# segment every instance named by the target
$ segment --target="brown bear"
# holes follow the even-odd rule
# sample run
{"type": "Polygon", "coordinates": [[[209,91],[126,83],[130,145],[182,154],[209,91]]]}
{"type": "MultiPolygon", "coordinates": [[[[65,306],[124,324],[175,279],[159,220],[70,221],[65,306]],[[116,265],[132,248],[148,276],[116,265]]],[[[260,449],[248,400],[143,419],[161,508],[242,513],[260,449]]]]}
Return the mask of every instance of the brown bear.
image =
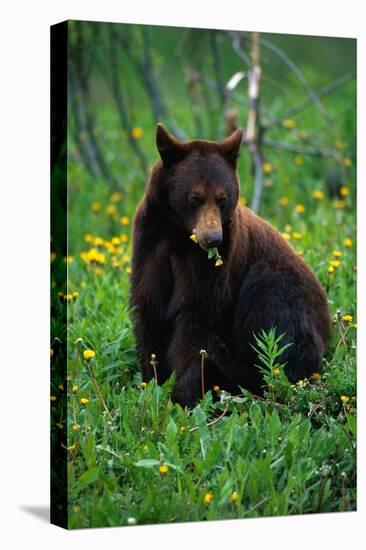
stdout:
{"type": "Polygon", "coordinates": [[[292,343],[281,356],[287,377],[294,382],[320,370],[323,353],[329,337],[330,319],[326,294],[311,269],[295,252],[275,228],[238,202],[239,186],[236,165],[242,140],[242,132],[240,128],[222,142],[199,140],[180,142],[158,123],[156,133],[156,143],[161,159],[152,169],[144,196],[137,210],[134,222],[131,292],[135,334],[145,381],[154,377],[151,354],[156,354],[158,384],[162,383],[175,371],[176,383],[172,393],[172,401],[192,408],[201,394],[200,349],[207,352],[204,377],[206,390],[215,385],[232,393],[243,387],[257,394],[262,392],[263,379],[258,368],[258,357],[253,347],[255,335],[262,329],[267,331],[275,326],[277,334],[286,333],[281,343],[292,343]],[[222,261],[209,260],[207,251],[216,247],[222,261]]]}

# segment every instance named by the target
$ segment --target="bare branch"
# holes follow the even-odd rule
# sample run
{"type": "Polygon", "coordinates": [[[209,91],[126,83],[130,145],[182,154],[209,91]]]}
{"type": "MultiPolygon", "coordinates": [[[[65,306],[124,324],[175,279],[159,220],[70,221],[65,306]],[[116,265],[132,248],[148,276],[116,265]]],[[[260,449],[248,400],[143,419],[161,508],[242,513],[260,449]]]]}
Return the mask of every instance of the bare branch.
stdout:
{"type": "Polygon", "coordinates": [[[317,148],[304,146],[299,146],[281,142],[269,139],[263,139],[263,145],[274,148],[282,150],[290,153],[294,153],[313,156],[324,157],[331,157],[338,158],[340,155],[337,150],[327,149],[322,150],[317,148]]]}
{"type": "MultiPolygon", "coordinates": [[[[331,93],[341,87],[347,83],[351,80],[355,78],[356,74],[355,72],[350,72],[335,80],[334,80],[314,93],[319,99],[331,93]]],[[[312,98],[308,98],[299,104],[291,108],[280,116],[275,118],[265,126],[267,130],[279,124],[284,120],[293,116],[301,112],[314,103],[313,102],[312,98]]]]}

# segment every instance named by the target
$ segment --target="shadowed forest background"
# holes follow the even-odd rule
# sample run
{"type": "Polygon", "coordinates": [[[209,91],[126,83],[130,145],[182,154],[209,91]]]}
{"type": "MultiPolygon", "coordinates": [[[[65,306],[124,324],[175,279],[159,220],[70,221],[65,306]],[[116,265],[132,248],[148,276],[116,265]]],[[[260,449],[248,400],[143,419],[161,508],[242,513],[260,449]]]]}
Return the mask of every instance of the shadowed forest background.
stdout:
{"type": "MultiPolygon", "coordinates": [[[[68,525],[73,528],[354,510],[356,506],[356,218],[356,41],[349,39],[262,34],[233,31],[171,28],[69,21],[68,26],[68,121],[67,158],[68,249],[57,249],[57,235],[52,239],[52,324],[51,363],[52,367],[51,412],[53,449],[67,455],[68,525]],[[291,387],[284,375],[279,352],[280,344],[270,335],[263,335],[264,358],[257,359],[266,372],[265,400],[244,392],[238,396],[227,396],[214,387],[193,411],[185,411],[169,402],[170,380],[162,388],[143,382],[134,347],[129,306],[129,278],[131,271],[131,226],[135,209],[142,196],[150,168],[158,158],[155,143],[155,125],[159,121],[179,139],[222,139],[239,125],[246,130],[238,167],[241,184],[241,201],[274,225],[313,269],[328,293],[333,322],[332,339],[324,361],[322,374],[291,387]],[[63,382],[61,364],[67,359],[67,387],[63,382]],[[67,287],[60,275],[67,267],[67,287]],[[213,404],[212,393],[219,394],[221,399],[213,404]]],[[[54,475],[54,484],[61,489],[66,478],[54,475]]]]}

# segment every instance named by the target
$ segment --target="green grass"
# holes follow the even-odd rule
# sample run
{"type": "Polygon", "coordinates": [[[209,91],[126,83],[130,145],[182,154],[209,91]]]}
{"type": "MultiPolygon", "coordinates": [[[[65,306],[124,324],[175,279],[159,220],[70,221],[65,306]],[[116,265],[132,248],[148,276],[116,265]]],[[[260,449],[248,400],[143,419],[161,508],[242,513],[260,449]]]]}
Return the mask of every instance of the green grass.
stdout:
{"type": "MultiPolygon", "coordinates": [[[[169,400],[173,379],[157,388],[154,380],[144,387],[136,355],[129,308],[130,230],[137,202],[142,196],[145,178],[123,139],[116,133],[104,131],[100,139],[110,154],[110,163],[121,182],[122,196],[117,196],[99,179],[92,180],[74,154],[70,154],[68,178],[69,214],[69,256],[67,289],[55,279],[52,291],[53,316],[52,335],[65,342],[62,319],[67,308],[67,386],[54,367],[52,386],[52,427],[54,448],[67,447],[68,524],[71,528],[253,517],[354,510],[356,506],[356,337],[355,170],[354,161],[346,167],[342,159],[349,154],[340,149],[340,164],[348,194],[339,203],[328,196],[325,181],[326,171],[332,168],[327,161],[306,157],[300,159],[268,148],[265,153],[272,170],[266,175],[261,214],[289,238],[296,251],[309,263],[327,290],[333,318],[332,338],[325,357],[321,377],[290,386],[284,374],[280,358],[267,361],[274,349],[266,334],[258,344],[264,355],[258,362],[264,369],[267,385],[264,400],[245,392],[234,397],[223,394],[220,401],[213,401],[211,390],[193,411],[183,410],[169,400]],[[96,248],[92,255],[99,263],[85,261],[79,255],[96,248]],[[89,362],[82,357],[85,349],[95,350],[96,354],[89,362]],[[79,295],[68,300],[57,295],[61,293],[79,295]],[[328,268],[335,259],[340,262],[330,274],[328,268]],[[113,237],[122,238],[122,243],[110,244],[113,237]],[[167,472],[160,473],[160,465],[167,465],[167,472]],[[313,191],[321,191],[320,198],[313,197],[313,191]],[[94,242],[97,237],[103,238],[98,247],[94,242]]],[[[141,142],[151,163],[158,157],[154,149],[153,127],[148,115],[140,112],[140,125],[144,132],[141,142]]],[[[354,120],[348,115],[337,123],[336,136],[352,152],[354,120]]],[[[248,155],[243,153],[239,167],[243,197],[250,199],[253,187],[248,155]]],[[[297,120],[296,130],[309,128],[321,131],[318,113],[312,108],[297,120]]],[[[354,90],[349,84],[333,101],[333,115],[339,111],[343,102],[352,101],[354,90]]],[[[191,120],[181,105],[177,107],[177,117],[189,132],[191,120]]],[[[103,128],[112,128],[112,109],[99,112],[103,128]]],[[[65,360],[63,348],[53,341],[52,363],[65,360]]],[[[277,129],[281,138],[291,142],[295,130],[277,129]]],[[[55,270],[65,262],[59,253],[52,263],[55,270]]]]}

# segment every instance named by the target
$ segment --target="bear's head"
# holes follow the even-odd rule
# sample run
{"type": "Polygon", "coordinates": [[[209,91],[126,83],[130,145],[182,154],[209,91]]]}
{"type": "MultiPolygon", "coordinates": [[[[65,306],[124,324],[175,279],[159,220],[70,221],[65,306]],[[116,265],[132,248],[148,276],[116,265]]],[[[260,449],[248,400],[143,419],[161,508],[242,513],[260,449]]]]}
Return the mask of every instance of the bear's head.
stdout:
{"type": "Polygon", "coordinates": [[[158,123],[156,131],[156,143],[161,159],[159,170],[159,194],[166,207],[171,219],[189,234],[194,232],[201,247],[205,250],[220,245],[223,235],[223,229],[230,219],[237,204],[239,195],[239,182],[236,170],[236,164],[242,139],[242,130],[239,128],[225,140],[219,142],[200,140],[180,141],[166,131],[162,125],[158,123]]]}

